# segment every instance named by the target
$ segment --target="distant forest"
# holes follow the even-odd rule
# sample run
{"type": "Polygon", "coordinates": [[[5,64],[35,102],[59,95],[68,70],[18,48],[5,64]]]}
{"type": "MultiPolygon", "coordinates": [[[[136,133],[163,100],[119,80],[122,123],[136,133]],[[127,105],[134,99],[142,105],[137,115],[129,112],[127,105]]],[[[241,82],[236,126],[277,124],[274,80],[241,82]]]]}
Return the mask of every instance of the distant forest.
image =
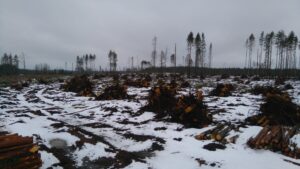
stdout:
{"type": "Polygon", "coordinates": [[[245,62],[243,68],[212,68],[213,59],[219,59],[217,58],[213,58],[213,43],[207,43],[206,37],[204,33],[197,33],[195,36],[193,32],[188,33],[186,40],[187,48],[186,56],[184,56],[184,66],[178,66],[177,61],[176,44],[174,44],[174,50],[168,55],[168,48],[159,52],[157,48],[157,37],[154,37],[152,41],[153,49],[149,58],[149,60],[142,60],[139,65],[134,64],[134,57],[129,57],[130,63],[124,70],[117,69],[118,55],[116,51],[112,50],[109,51],[107,56],[109,69],[103,69],[96,64],[96,54],[83,54],[85,55],[75,57],[75,66],[72,62],[72,70],[62,69],[51,69],[49,65],[46,63],[37,64],[34,70],[26,70],[25,57],[14,54],[10,54],[4,53],[1,59],[0,70],[0,74],[5,75],[9,74],[30,73],[84,73],[107,72],[131,72],[135,71],[148,72],[172,72],[185,73],[189,76],[196,74],[207,75],[221,74],[244,75],[279,76],[295,76],[299,77],[300,55],[298,56],[297,52],[300,48],[300,44],[298,38],[293,31],[292,31],[287,34],[281,30],[276,33],[272,32],[266,33],[263,31],[256,37],[252,32],[245,42],[245,62]],[[166,64],[168,60],[170,64],[166,64]]]}

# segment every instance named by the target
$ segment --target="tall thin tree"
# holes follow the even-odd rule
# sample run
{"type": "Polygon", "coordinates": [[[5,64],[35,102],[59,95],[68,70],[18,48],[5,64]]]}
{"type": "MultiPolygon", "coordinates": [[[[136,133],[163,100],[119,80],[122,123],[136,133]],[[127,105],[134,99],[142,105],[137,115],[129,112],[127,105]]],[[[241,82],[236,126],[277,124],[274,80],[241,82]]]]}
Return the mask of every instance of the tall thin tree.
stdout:
{"type": "Polygon", "coordinates": [[[188,53],[187,57],[188,63],[188,77],[190,77],[191,69],[190,71],[191,65],[191,59],[192,61],[191,57],[192,45],[193,47],[194,39],[193,32],[190,32],[187,38],[187,43],[188,53]]]}

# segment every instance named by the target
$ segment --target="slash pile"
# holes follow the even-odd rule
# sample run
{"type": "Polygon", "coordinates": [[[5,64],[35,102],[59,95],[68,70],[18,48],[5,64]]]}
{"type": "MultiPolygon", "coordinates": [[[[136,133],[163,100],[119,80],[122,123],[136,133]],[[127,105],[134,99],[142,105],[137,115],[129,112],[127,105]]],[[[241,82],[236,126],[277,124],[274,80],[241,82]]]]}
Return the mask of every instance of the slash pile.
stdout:
{"type": "Polygon", "coordinates": [[[65,83],[62,87],[65,91],[72,92],[74,92],[81,96],[88,96],[93,97],[94,95],[93,90],[92,92],[93,86],[92,82],[88,79],[88,76],[84,75],[80,75],[82,76],[76,76],[65,82],[65,83]]]}
{"type": "Polygon", "coordinates": [[[176,104],[176,99],[175,97],[176,93],[176,89],[169,86],[164,85],[160,85],[152,88],[149,93],[148,102],[148,103],[143,109],[148,111],[157,112],[159,117],[163,117],[167,114],[165,113],[172,111],[176,104]]]}
{"type": "Polygon", "coordinates": [[[177,102],[175,108],[171,114],[171,117],[172,121],[178,122],[183,124],[188,127],[201,127],[209,125],[212,121],[212,116],[208,114],[207,106],[205,104],[204,105],[202,92],[198,91],[195,96],[191,94],[190,94],[186,96],[180,96],[177,100],[177,102]]]}
{"type": "Polygon", "coordinates": [[[261,95],[266,96],[268,94],[283,94],[283,92],[279,89],[275,87],[269,86],[262,86],[256,85],[251,91],[251,93],[256,95],[263,94],[261,95]]]}
{"type": "Polygon", "coordinates": [[[270,125],[280,125],[293,126],[299,124],[300,120],[300,107],[296,104],[292,102],[290,97],[286,94],[278,95],[280,94],[267,94],[266,98],[265,99],[265,103],[262,104],[260,108],[261,113],[251,117],[247,118],[246,121],[248,121],[252,124],[263,126],[270,125]]]}
{"type": "Polygon", "coordinates": [[[166,117],[170,119],[171,121],[180,123],[188,127],[202,127],[207,125],[212,122],[212,117],[208,113],[207,106],[204,104],[203,99],[202,92],[198,91],[195,95],[190,94],[186,96],[175,97],[176,93],[176,89],[172,88],[167,85],[156,87],[151,89],[148,99],[148,104],[141,110],[156,112],[157,114],[156,118],[161,119],[166,117]]]}
{"type": "Polygon", "coordinates": [[[299,132],[299,127],[286,127],[278,125],[274,126],[265,126],[254,138],[250,138],[247,143],[251,148],[258,149],[268,149],[275,152],[279,151],[283,154],[290,157],[299,159],[300,157],[300,147],[298,147],[290,141],[293,136],[299,132]]]}
{"type": "Polygon", "coordinates": [[[105,88],[103,93],[95,97],[97,98],[94,99],[99,100],[111,100],[126,99],[130,97],[127,94],[127,87],[124,85],[120,85],[118,82],[117,84],[110,86],[106,88],[105,88]]]}
{"type": "Polygon", "coordinates": [[[124,85],[136,87],[149,87],[150,85],[150,81],[146,79],[141,79],[131,80],[127,79],[124,83],[124,85]]]}
{"type": "Polygon", "coordinates": [[[230,96],[232,91],[234,90],[234,86],[231,84],[217,84],[216,88],[210,92],[210,95],[213,96],[226,97],[230,96]]]}
{"type": "Polygon", "coordinates": [[[41,167],[42,163],[41,158],[40,160],[40,155],[38,152],[39,147],[35,144],[33,144],[33,138],[31,137],[23,137],[16,134],[12,134],[10,135],[6,135],[0,136],[0,168],[3,169],[37,169],[41,167]]]}

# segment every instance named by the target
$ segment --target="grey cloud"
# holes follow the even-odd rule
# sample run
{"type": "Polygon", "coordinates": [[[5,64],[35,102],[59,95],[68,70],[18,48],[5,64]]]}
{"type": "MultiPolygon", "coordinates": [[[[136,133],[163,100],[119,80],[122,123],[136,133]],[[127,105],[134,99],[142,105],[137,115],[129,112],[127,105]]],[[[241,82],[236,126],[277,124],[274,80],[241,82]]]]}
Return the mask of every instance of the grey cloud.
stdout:
{"type": "Polygon", "coordinates": [[[32,67],[36,64],[47,62],[54,68],[64,67],[65,62],[71,63],[75,61],[75,56],[94,52],[97,56],[97,64],[103,67],[107,67],[107,54],[110,49],[115,49],[119,56],[119,64],[122,68],[127,66],[129,57],[134,56],[149,61],[152,48],[151,43],[153,36],[158,36],[158,48],[163,51],[167,46],[170,54],[175,42],[178,48],[178,63],[182,62],[182,56],[186,55],[186,37],[189,32],[205,32],[208,43],[212,41],[214,48],[214,60],[213,65],[217,67],[224,66],[243,66],[244,56],[244,41],[252,32],[258,35],[262,30],[269,31],[282,29],[286,31],[294,30],[299,36],[300,25],[299,21],[300,11],[300,0],[294,0],[193,0],[126,0],[63,0],[25,0],[0,0],[0,54],[7,52],[18,53],[25,52],[28,66],[32,67]]]}

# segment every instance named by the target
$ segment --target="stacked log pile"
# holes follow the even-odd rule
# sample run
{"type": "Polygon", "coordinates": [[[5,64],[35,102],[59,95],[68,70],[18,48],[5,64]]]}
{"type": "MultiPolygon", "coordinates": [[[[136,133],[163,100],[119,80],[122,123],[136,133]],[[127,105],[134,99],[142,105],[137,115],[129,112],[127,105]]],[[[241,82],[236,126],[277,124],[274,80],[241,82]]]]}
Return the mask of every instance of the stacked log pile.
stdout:
{"type": "Polygon", "coordinates": [[[217,84],[216,88],[211,91],[210,94],[212,96],[226,97],[230,96],[232,91],[234,90],[234,86],[231,84],[217,84]]]}
{"type": "Polygon", "coordinates": [[[223,143],[236,143],[237,138],[238,140],[238,135],[236,135],[229,137],[230,132],[233,130],[238,130],[232,125],[218,124],[217,126],[209,130],[203,132],[198,135],[197,135],[194,137],[198,140],[212,140],[217,141],[223,143]]]}
{"type": "Polygon", "coordinates": [[[299,159],[300,157],[300,147],[296,147],[298,146],[290,141],[295,134],[299,133],[299,127],[289,127],[277,125],[273,126],[265,126],[254,138],[250,138],[247,143],[251,148],[258,149],[267,149],[276,152],[280,151],[283,154],[290,157],[299,159]]]}
{"type": "Polygon", "coordinates": [[[39,147],[35,144],[33,142],[33,138],[31,137],[23,137],[16,134],[12,134],[10,135],[4,135],[0,136],[0,168],[3,169],[37,169],[41,167],[42,163],[41,158],[40,160],[40,155],[38,152],[39,147]]]}

